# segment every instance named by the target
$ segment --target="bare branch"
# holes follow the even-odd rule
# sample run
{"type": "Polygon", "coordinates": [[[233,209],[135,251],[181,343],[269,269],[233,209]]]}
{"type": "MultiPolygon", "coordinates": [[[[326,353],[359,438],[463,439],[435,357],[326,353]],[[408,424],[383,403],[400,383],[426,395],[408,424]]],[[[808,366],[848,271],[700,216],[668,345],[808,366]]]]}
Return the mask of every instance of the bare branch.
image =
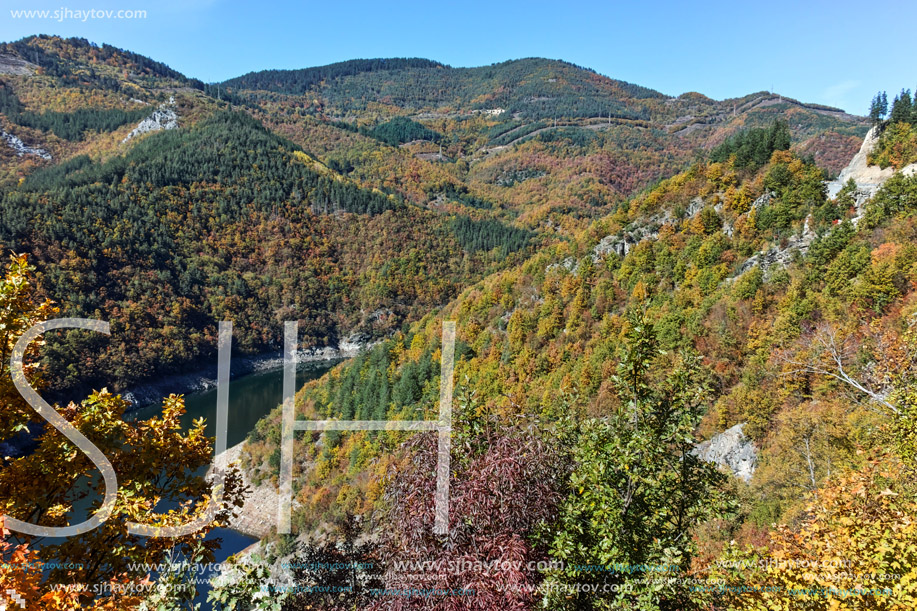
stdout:
{"type": "Polygon", "coordinates": [[[887,400],[883,394],[868,387],[866,383],[853,377],[847,370],[846,363],[853,357],[851,348],[846,340],[839,340],[835,330],[830,324],[823,324],[809,337],[814,350],[807,361],[801,361],[790,358],[785,353],[777,354],[778,359],[795,368],[780,375],[796,375],[803,374],[818,375],[833,378],[843,383],[868,397],[873,401],[883,406],[896,415],[900,414],[900,410],[887,400]],[[830,366],[823,363],[827,360],[830,366]]]}

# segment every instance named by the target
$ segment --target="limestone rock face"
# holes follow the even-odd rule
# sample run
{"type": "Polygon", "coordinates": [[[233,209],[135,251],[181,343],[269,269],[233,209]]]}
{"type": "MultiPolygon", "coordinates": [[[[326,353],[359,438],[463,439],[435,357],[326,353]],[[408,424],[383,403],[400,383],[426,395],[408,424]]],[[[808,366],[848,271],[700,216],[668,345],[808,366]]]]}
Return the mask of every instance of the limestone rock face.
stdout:
{"type": "MultiPolygon", "coordinates": [[[[853,180],[857,187],[854,196],[856,213],[852,221],[855,226],[865,213],[866,204],[895,172],[893,168],[882,169],[878,166],[868,164],[868,156],[873,151],[878,139],[877,129],[873,127],[866,135],[859,151],[834,181],[827,182],[826,187],[829,198],[835,198],[849,180],[853,180]]],[[[741,275],[755,266],[760,266],[765,273],[771,268],[777,265],[787,266],[792,259],[794,250],[805,256],[816,236],[810,227],[810,219],[807,218],[802,234],[791,237],[783,247],[773,247],[768,251],[757,253],[744,262],[736,275],[741,275]]],[[[767,191],[752,204],[753,208],[758,209],[768,204],[776,194],[767,191]]],[[[905,176],[917,174],[917,164],[911,164],[900,171],[905,176]]]]}
{"type": "Polygon", "coordinates": [[[692,453],[702,460],[727,468],[736,476],[747,482],[751,479],[757,464],[757,450],[752,441],[745,436],[743,432],[744,423],[740,423],[702,443],[698,444],[692,453]]]}
{"type": "Polygon", "coordinates": [[[757,253],[744,262],[740,268],[737,275],[741,275],[758,265],[767,276],[770,269],[778,265],[785,267],[789,265],[797,251],[804,256],[817,236],[811,228],[811,218],[807,217],[801,234],[790,237],[784,247],[775,246],[765,252],[757,253]]]}
{"type": "Polygon", "coordinates": [[[21,139],[3,130],[0,135],[10,148],[16,151],[17,155],[21,157],[27,154],[37,156],[46,160],[51,160],[52,156],[46,151],[40,148],[27,146],[21,139]]]}
{"type": "MultiPolygon", "coordinates": [[[[848,181],[852,179],[857,187],[855,194],[856,215],[852,221],[855,225],[864,214],[866,202],[874,196],[885,182],[894,175],[895,171],[892,167],[883,169],[876,165],[868,165],[868,157],[875,147],[878,140],[877,127],[872,127],[866,136],[859,151],[834,181],[827,183],[827,191],[829,198],[835,198],[848,181]]],[[[901,173],[906,177],[917,173],[917,164],[911,164],[901,169],[901,173]]]]}
{"type": "Polygon", "coordinates": [[[22,76],[32,76],[38,68],[37,65],[14,56],[6,54],[0,54],[0,74],[6,74],[22,76]]]}
{"type": "Polygon", "coordinates": [[[759,209],[769,204],[776,194],[772,191],[767,191],[755,200],[752,204],[752,208],[759,209]]]}
{"type": "Polygon", "coordinates": [[[634,244],[633,238],[628,233],[623,236],[619,237],[612,235],[606,236],[594,247],[593,252],[596,256],[600,258],[612,252],[621,257],[625,256],[634,244]]]}
{"type": "MultiPolygon", "coordinates": [[[[228,528],[255,538],[262,538],[270,534],[271,528],[276,525],[277,508],[280,502],[279,492],[268,482],[263,482],[258,486],[254,486],[250,480],[247,472],[241,470],[244,485],[251,487],[250,494],[246,497],[245,502],[238,515],[231,519],[228,528]]],[[[241,442],[215,457],[212,465],[208,472],[209,476],[215,469],[226,471],[230,464],[238,462],[245,442],[241,442]]]]}
{"type": "Polygon", "coordinates": [[[833,199],[850,179],[854,180],[860,190],[864,191],[870,198],[884,182],[894,174],[894,168],[881,169],[878,165],[869,166],[867,158],[874,148],[878,140],[877,128],[873,127],[866,135],[860,149],[847,166],[842,170],[837,179],[827,184],[828,196],[833,199]]]}
{"type": "Polygon", "coordinates": [[[174,98],[170,98],[170,102],[162,104],[147,117],[140,122],[128,135],[121,143],[127,142],[135,137],[152,131],[167,130],[178,128],[178,116],[172,107],[174,106],[174,98]]]}

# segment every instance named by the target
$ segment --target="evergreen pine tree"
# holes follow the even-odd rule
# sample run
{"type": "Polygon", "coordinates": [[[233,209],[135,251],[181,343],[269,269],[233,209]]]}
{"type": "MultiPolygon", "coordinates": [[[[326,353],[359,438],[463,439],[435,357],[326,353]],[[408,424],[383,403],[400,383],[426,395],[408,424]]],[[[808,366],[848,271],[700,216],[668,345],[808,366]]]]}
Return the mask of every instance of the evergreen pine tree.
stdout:
{"type": "Polygon", "coordinates": [[[868,114],[870,120],[873,125],[877,124],[879,119],[878,110],[879,97],[877,94],[871,101],[868,114]]]}
{"type": "Polygon", "coordinates": [[[895,98],[889,119],[890,123],[900,123],[898,122],[910,123],[912,119],[912,108],[911,93],[909,89],[905,89],[895,98]]]}
{"type": "Polygon", "coordinates": [[[873,125],[878,125],[881,121],[884,114],[881,109],[882,97],[882,93],[880,92],[872,99],[868,115],[873,125]]]}
{"type": "Polygon", "coordinates": [[[915,88],[914,97],[913,95],[912,104],[910,118],[909,122],[913,125],[917,125],[917,88],[915,88]]]}

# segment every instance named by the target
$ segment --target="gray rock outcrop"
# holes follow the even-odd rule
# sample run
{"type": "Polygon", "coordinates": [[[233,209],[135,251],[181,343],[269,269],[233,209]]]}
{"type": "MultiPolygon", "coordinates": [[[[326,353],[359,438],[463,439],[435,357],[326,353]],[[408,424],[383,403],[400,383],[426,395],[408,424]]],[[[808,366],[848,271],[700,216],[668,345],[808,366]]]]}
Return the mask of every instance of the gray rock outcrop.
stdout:
{"type": "Polygon", "coordinates": [[[162,104],[147,117],[142,120],[124,139],[121,143],[125,143],[135,137],[152,131],[169,130],[178,128],[178,116],[172,107],[175,105],[174,97],[171,97],[168,103],[162,104]]]}
{"type": "MultiPolygon", "coordinates": [[[[244,485],[250,487],[250,492],[246,497],[243,505],[236,516],[229,520],[228,528],[255,538],[263,538],[270,534],[272,527],[276,527],[277,513],[280,503],[280,497],[276,488],[268,481],[263,482],[259,485],[254,485],[246,471],[240,468],[244,485]]],[[[239,462],[245,442],[241,442],[215,457],[208,474],[212,473],[214,469],[225,471],[232,464],[239,462]]],[[[294,507],[296,503],[294,498],[294,507]]]]}
{"type": "Polygon", "coordinates": [[[759,209],[769,204],[776,194],[772,191],[767,191],[755,200],[752,204],[752,209],[759,209]]]}
{"type": "Polygon", "coordinates": [[[752,478],[757,464],[757,449],[751,440],[747,438],[743,432],[744,423],[740,423],[696,446],[692,453],[703,461],[714,463],[729,470],[732,474],[747,482],[752,478]]]}
{"type": "Polygon", "coordinates": [[[28,76],[33,75],[38,68],[37,65],[14,56],[6,54],[0,54],[0,74],[5,74],[21,76],[28,76]]]}
{"type": "Polygon", "coordinates": [[[764,252],[757,253],[745,261],[739,269],[737,276],[742,274],[756,266],[760,266],[765,276],[771,268],[777,265],[787,267],[792,260],[796,252],[804,256],[817,236],[810,226],[811,217],[807,217],[805,221],[802,233],[789,238],[785,246],[781,247],[776,246],[764,252]]]}
{"type": "Polygon", "coordinates": [[[5,131],[2,131],[2,138],[7,144],[11,148],[16,151],[17,156],[21,157],[27,154],[37,156],[46,160],[51,160],[52,156],[46,151],[40,148],[27,146],[21,139],[5,131]]]}
{"type": "Polygon", "coordinates": [[[894,168],[883,169],[878,166],[868,164],[868,156],[874,148],[878,140],[877,128],[873,127],[867,133],[859,150],[850,162],[840,173],[837,179],[828,183],[827,188],[829,198],[835,198],[842,188],[846,185],[849,180],[853,179],[859,189],[864,191],[870,198],[884,182],[894,174],[894,168]]]}
{"type": "MultiPolygon", "coordinates": [[[[829,198],[835,198],[851,179],[856,185],[856,190],[854,194],[856,213],[852,223],[856,224],[863,215],[866,202],[874,196],[885,182],[895,174],[894,168],[890,167],[883,169],[876,165],[868,165],[868,158],[877,144],[879,137],[877,127],[873,127],[866,135],[860,149],[850,162],[840,173],[837,179],[826,184],[829,198]]],[[[917,174],[917,164],[910,164],[899,171],[906,176],[917,174]]]]}

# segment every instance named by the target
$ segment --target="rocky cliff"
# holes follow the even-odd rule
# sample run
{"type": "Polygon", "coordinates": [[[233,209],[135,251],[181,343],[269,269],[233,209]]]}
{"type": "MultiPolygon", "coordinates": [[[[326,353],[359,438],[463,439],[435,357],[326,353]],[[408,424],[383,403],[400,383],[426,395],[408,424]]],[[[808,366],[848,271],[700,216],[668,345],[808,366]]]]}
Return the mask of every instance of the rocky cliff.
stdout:
{"type": "Polygon", "coordinates": [[[746,437],[743,431],[744,423],[740,423],[700,444],[694,449],[693,454],[702,460],[714,463],[729,470],[732,474],[747,482],[752,478],[757,464],[757,450],[752,441],[746,437]]]}

